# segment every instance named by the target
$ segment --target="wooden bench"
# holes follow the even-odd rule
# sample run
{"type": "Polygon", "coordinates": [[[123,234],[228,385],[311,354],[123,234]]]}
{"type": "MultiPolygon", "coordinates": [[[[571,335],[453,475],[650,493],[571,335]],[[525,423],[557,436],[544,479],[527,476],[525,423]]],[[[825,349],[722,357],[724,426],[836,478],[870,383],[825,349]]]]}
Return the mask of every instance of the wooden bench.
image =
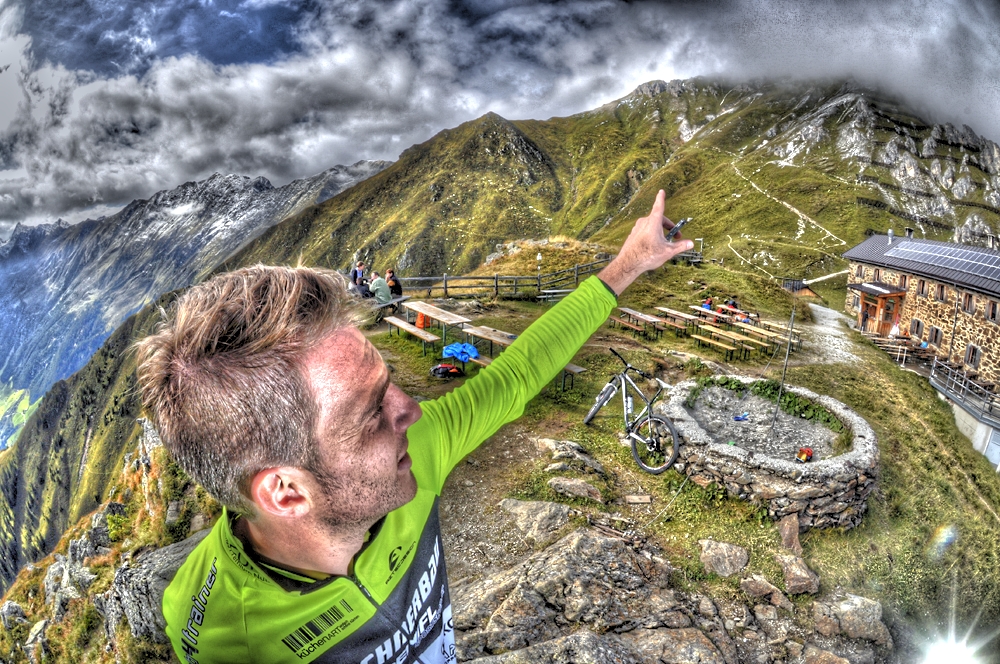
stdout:
{"type": "Polygon", "coordinates": [[[623,327],[627,327],[635,332],[641,333],[645,335],[645,331],[643,327],[638,325],[634,324],[627,320],[619,317],[613,316],[609,316],[609,321],[612,325],[616,323],[623,327]]]}
{"type": "Polygon", "coordinates": [[[433,349],[436,342],[442,339],[438,336],[419,328],[399,318],[392,316],[384,318],[384,322],[388,324],[390,337],[393,327],[397,328],[397,336],[402,329],[421,340],[423,354],[426,355],[426,344],[430,343],[433,349]]]}
{"type": "Polygon", "coordinates": [[[680,336],[685,333],[687,329],[686,325],[684,325],[668,320],[663,320],[660,325],[665,325],[669,327],[674,329],[676,335],[680,336]]]}
{"type": "Polygon", "coordinates": [[[474,358],[470,358],[469,361],[480,366],[485,367],[491,365],[492,359],[488,356],[481,355],[474,358]]]}
{"type": "Polygon", "coordinates": [[[565,391],[566,378],[569,377],[570,381],[571,389],[573,388],[575,375],[585,372],[587,369],[570,363],[565,366],[560,374],[561,380],[561,387],[562,391],[565,391]]]}
{"type": "Polygon", "coordinates": [[[383,320],[384,320],[385,314],[390,311],[394,313],[399,310],[399,304],[409,299],[412,296],[406,295],[391,300],[383,304],[380,304],[375,301],[372,306],[374,314],[374,322],[377,324],[383,320]]]}
{"type": "Polygon", "coordinates": [[[701,335],[692,334],[691,337],[697,340],[699,348],[703,344],[705,344],[716,347],[726,352],[726,358],[728,362],[732,357],[736,350],[734,346],[729,345],[701,335]]]}

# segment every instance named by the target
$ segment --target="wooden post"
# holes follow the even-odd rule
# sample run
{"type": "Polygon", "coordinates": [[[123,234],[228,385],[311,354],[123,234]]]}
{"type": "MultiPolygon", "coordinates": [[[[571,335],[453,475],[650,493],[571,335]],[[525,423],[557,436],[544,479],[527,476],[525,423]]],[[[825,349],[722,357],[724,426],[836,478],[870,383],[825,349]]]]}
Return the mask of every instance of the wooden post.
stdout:
{"type": "Polygon", "coordinates": [[[579,264],[575,264],[574,267],[574,276],[575,286],[578,287],[579,285],[579,264]]]}
{"type": "Polygon", "coordinates": [[[444,297],[447,298],[448,296],[447,278],[447,274],[445,273],[443,277],[443,289],[444,297]]]}
{"type": "Polygon", "coordinates": [[[499,298],[499,280],[498,273],[495,273],[494,280],[494,288],[495,298],[499,298]]]}

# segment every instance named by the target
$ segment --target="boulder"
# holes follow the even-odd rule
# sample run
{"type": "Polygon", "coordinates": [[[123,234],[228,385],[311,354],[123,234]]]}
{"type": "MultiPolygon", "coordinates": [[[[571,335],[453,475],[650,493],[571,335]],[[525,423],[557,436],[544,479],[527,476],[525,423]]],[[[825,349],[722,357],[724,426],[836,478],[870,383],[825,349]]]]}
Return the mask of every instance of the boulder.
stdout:
{"type": "Polygon", "coordinates": [[[169,502],[167,509],[165,520],[166,525],[173,525],[179,521],[181,514],[181,502],[178,500],[174,500],[169,502]]]}
{"type": "Polygon", "coordinates": [[[613,635],[599,636],[584,628],[577,633],[499,655],[487,656],[471,660],[471,664],[536,664],[541,661],[550,664],[644,664],[631,649],[623,645],[620,639],[613,635]]]}
{"type": "Polygon", "coordinates": [[[570,508],[566,505],[544,501],[521,501],[513,499],[505,499],[498,505],[511,515],[517,528],[524,534],[525,538],[538,545],[545,545],[554,540],[557,532],[568,523],[570,508]]]}
{"type": "Polygon", "coordinates": [[[585,449],[574,441],[568,441],[540,438],[535,441],[540,451],[550,451],[553,461],[562,462],[568,462],[568,466],[575,466],[584,471],[591,471],[602,476],[606,474],[602,464],[587,453],[585,449]]]}
{"type": "Polygon", "coordinates": [[[73,580],[75,576],[92,579],[94,575],[69,562],[62,554],[55,554],[55,562],[49,567],[43,580],[43,588],[45,595],[45,603],[51,608],[51,619],[59,623],[66,614],[70,601],[81,598],[82,594],[73,580]]]}
{"type": "Polygon", "coordinates": [[[132,561],[128,561],[116,571],[112,586],[104,593],[94,598],[94,604],[105,617],[105,632],[109,640],[113,642],[116,628],[122,617],[128,621],[131,633],[134,637],[147,638],[155,642],[166,642],[165,623],[161,607],[164,590],[188,555],[194,548],[211,531],[206,529],[178,543],[144,553],[132,561]]]}
{"type": "Polygon", "coordinates": [[[27,621],[23,608],[16,602],[8,600],[0,608],[0,621],[5,629],[10,630],[15,623],[26,623],[27,621]]]}
{"type": "Polygon", "coordinates": [[[782,567],[786,589],[789,594],[801,594],[805,593],[814,594],[819,591],[820,578],[810,570],[801,557],[777,554],[776,558],[782,567]]]}
{"type": "Polygon", "coordinates": [[[821,649],[811,645],[807,645],[804,652],[804,660],[805,664],[852,664],[849,660],[840,657],[826,650],[821,649]]]}
{"type": "Polygon", "coordinates": [[[45,632],[49,624],[49,620],[41,620],[33,625],[24,644],[24,650],[28,653],[30,661],[34,663],[44,661],[45,656],[48,652],[48,643],[45,636],[45,632]],[[42,657],[38,657],[40,649],[42,657]]]}
{"type": "Polygon", "coordinates": [[[729,577],[742,571],[749,562],[749,554],[745,548],[724,542],[717,542],[713,540],[705,539],[698,542],[701,547],[700,560],[708,571],[723,577],[729,577]]]}
{"type": "Polygon", "coordinates": [[[554,477],[547,482],[548,486],[558,493],[572,497],[587,499],[603,504],[603,499],[598,489],[585,481],[577,478],[554,477]]]}
{"type": "Polygon", "coordinates": [[[521,650],[563,637],[584,627],[600,635],[613,629],[634,629],[641,625],[660,626],[660,618],[673,621],[676,600],[671,592],[664,592],[668,585],[670,569],[664,562],[641,555],[623,540],[579,529],[533,555],[517,567],[457,589],[453,593],[454,621],[461,660],[521,650]]]}
{"type": "Polygon", "coordinates": [[[841,630],[851,639],[864,639],[892,648],[892,641],[890,633],[882,621],[882,608],[880,602],[862,597],[848,594],[845,599],[833,605],[833,609],[839,621],[841,630]]]}
{"type": "Polygon", "coordinates": [[[642,662],[667,662],[671,664],[726,664],[724,657],[708,637],[700,630],[693,628],[671,629],[661,628],[653,630],[636,630],[622,635],[622,641],[632,646],[639,655],[642,662]]]}
{"type": "Polygon", "coordinates": [[[764,577],[760,575],[754,575],[740,581],[740,588],[749,596],[753,598],[767,598],[773,606],[792,612],[794,607],[785,595],[778,588],[773,585],[764,577]]]}
{"type": "Polygon", "coordinates": [[[782,542],[782,546],[790,551],[797,556],[801,556],[803,552],[799,539],[799,524],[798,513],[791,513],[783,517],[778,523],[778,527],[782,542]]]}
{"type": "Polygon", "coordinates": [[[827,637],[834,636],[840,633],[840,625],[833,608],[827,604],[819,602],[814,602],[812,608],[815,631],[827,637]]]}

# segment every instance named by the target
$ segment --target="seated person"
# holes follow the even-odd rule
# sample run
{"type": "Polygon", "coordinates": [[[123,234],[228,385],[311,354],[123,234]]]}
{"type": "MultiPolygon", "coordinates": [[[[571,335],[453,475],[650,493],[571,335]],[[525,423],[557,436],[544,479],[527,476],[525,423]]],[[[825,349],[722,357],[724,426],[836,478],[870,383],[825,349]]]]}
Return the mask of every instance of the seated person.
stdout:
{"type": "Polygon", "coordinates": [[[356,281],[356,285],[359,295],[364,298],[369,298],[374,296],[364,279],[359,277],[356,281]]]}
{"type": "Polygon", "coordinates": [[[387,270],[385,279],[390,290],[393,299],[402,297],[403,293],[401,282],[395,275],[394,270],[391,268],[387,270]]]}
{"type": "Polygon", "coordinates": [[[370,289],[376,301],[380,304],[387,304],[392,298],[389,288],[385,279],[383,279],[377,271],[373,271],[370,289]]]}

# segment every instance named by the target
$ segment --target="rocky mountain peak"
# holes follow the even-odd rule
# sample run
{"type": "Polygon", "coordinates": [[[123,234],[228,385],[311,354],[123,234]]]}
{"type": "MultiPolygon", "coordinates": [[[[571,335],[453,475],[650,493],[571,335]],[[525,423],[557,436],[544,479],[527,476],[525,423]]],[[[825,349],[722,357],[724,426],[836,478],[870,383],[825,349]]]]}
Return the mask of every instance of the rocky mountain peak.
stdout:
{"type": "Polygon", "coordinates": [[[56,222],[33,226],[17,223],[10,237],[6,242],[0,240],[0,258],[5,258],[15,251],[25,253],[36,247],[44,240],[70,227],[68,223],[59,218],[56,222]]]}
{"type": "Polygon", "coordinates": [[[528,167],[527,179],[534,181],[540,175],[534,170],[543,167],[546,161],[541,151],[516,125],[495,113],[489,112],[477,121],[477,130],[463,148],[463,155],[475,154],[490,159],[498,158],[511,161],[511,166],[518,168],[528,167]]]}
{"type": "Polygon", "coordinates": [[[674,97],[678,97],[689,89],[688,82],[683,80],[675,79],[669,82],[658,80],[649,81],[640,85],[631,93],[625,99],[648,98],[653,98],[666,92],[670,93],[674,97]]]}

